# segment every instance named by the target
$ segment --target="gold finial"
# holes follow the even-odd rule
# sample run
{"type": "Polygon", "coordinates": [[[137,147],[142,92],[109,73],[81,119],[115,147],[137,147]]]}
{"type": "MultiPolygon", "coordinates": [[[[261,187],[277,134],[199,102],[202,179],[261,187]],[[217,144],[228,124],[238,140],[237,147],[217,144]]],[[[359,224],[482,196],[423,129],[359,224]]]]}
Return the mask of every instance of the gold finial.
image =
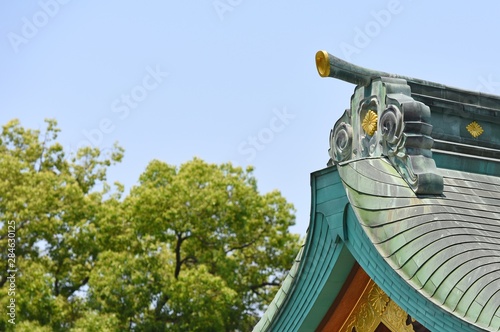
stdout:
{"type": "Polygon", "coordinates": [[[372,110],[369,110],[366,114],[362,122],[362,127],[366,134],[370,135],[368,136],[373,136],[377,128],[377,126],[378,118],[377,113],[372,110]]]}
{"type": "Polygon", "coordinates": [[[329,57],[328,52],[324,51],[325,50],[321,50],[316,53],[315,59],[316,61],[316,65],[319,75],[322,77],[328,77],[330,73],[330,68],[329,57]]]}
{"type": "Polygon", "coordinates": [[[484,131],[482,127],[475,121],[474,121],[470,123],[466,128],[471,135],[475,138],[479,137],[484,131]]]}

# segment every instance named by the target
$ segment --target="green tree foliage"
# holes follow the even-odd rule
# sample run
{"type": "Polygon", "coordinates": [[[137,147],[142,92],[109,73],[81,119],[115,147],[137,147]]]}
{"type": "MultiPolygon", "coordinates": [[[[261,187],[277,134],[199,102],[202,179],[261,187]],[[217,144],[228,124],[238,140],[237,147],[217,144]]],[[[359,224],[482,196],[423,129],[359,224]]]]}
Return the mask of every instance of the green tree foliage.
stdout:
{"type": "Polygon", "coordinates": [[[114,163],[121,161],[123,150],[117,145],[110,155],[103,156],[97,148],[84,147],[73,155],[67,155],[56,139],[59,131],[54,120],[48,120],[46,132],[25,129],[15,120],[3,126],[0,140],[0,330],[37,331],[248,331],[271,300],[293,261],[299,239],[288,231],[294,223],[294,208],[276,191],[260,195],[251,168],[243,169],[227,164],[209,164],[196,158],[178,167],[155,160],[150,163],[128,195],[123,195],[123,186],[117,183],[113,189],[106,183],[106,170],[114,163]],[[9,246],[6,224],[15,220],[15,265],[15,297],[8,294],[12,291],[8,260],[9,246]],[[7,306],[14,297],[16,306],[15,327],[9,321],[7,306]]]}

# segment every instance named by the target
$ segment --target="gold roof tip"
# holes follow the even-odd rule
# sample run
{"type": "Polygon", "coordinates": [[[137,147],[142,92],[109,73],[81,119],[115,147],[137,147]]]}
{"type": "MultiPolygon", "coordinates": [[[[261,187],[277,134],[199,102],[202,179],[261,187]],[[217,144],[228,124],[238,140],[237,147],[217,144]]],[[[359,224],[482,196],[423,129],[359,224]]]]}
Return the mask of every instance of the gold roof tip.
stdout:
{"type": "Polygon", "coordinates": [[[320,76],[323,77],[329,77],[330,73],[330,68],[329,57],[328,52],[324,50],[321,50],[316,53],[315,59],[316,63],[316,67],[320,76]]]}

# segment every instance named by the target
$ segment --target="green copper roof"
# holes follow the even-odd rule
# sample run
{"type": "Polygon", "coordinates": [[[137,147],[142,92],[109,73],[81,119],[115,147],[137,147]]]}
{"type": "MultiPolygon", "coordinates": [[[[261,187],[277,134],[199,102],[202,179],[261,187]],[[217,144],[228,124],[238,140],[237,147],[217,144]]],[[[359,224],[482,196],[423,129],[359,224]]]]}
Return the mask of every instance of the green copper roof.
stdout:
{"type": "MultiPolygon", "coordinates": [[[[393,236],[399,232],[404,232],[405,226],[396,222],[389,223],[383,227],[373,226],[371,232],[358,215],[363,199],[354,188],[365,194],[376,189],[379,196],[391,199],[396,195],[410,204],[419,200],[405,182],[389,163],[383,159],[367,159],[334,167],[330,167],[312,174],[311,178],[312,196],[311,220],[305,244],[300,250],[287,279],[259,323],[255,326],[254,331],[314,331],[335,299],[356,260],[359,264],[378,285],[402,308],[418,321],[432,331],[485,331],[476,323],[472,324],[435,301],[427,295],[399,270],[381,249],[384,244],[374,240],[374,235],[394,238],[393,246],[403,246],[407,242],[393,236]],[[376,185],[367,186],[367,174],[375,174],[379,180],[376,185]],[[363,176],[350,176],[356,173],[354,169],[363,170],[363,176]],[[353,196],[361,198],[361,202],[353,196]],[[343,181],[352,185],[347,186],[343,181]]],[[[391,203],[376,198],[364,213],[372,213],[369,220],[375,220],[372,215],[378,211],[391,217],[391,203]]],[[[417,213],[421,210],[426,211],[425,204],[409,207],[408,211],[417,213]]],[[[436,280],[444,270],[436,267],[437,272],[433,274],[431,270],[423,269],[436,280]]],[[[458,173],[439,169],[444,175],[445,183],[449,183],[447,172],[458,173]]],[[[423,250],[431,249],[426,242],[423,250]]],[[[404,210],[392,214],[397,216],[404,210]]],[[[431,266],[437,261],[433,261],[427,266],[431,266]]]]}
{"type": "Polygon", "coordinates": [[[254,331],[263,331],[267,330],[270,326],[277,313],[282,306],[288,294],[292,293],[292,286],[297,277],[297,272],[299,268],[302,258],[304,249],[304,243],[300,249],[298,254],[282,285],[273,300],[270,304],[265,314],[259,322],[254,328],[254,331]]]}
{"type": "Polygon", "coordinates": [[[354,160],[339,167],[339,171],[346,187],[351,205],[363,229],[386,262],[415,289],[431,301],[452,314],[484,329],[494,331],[500,331],[500,178],[492,176],[442,169],[437,169],[444,179],[444,193],[440,196],[418,197],[385,158],[354,160]]]}
{"type": "Polygon", "coordinates": [[[347,201],[345,191],[336,168],[332,167],[316,172],[311,175],[312,196],[311,201],[311,219],[305,243],[301,249],[285,281],[259,323],[255,326],[254,331],[314,331],[330,307],[332,302],[340,291],[355,261],[344,242],[339,239],[344,237],[342,220],[347,201]]]}

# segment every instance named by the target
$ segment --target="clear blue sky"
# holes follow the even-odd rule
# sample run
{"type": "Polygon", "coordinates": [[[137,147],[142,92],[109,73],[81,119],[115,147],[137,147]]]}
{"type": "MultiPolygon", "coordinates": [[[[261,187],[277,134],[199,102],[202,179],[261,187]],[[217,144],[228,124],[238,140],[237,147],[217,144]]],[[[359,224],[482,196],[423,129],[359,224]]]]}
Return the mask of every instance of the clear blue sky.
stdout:
{"type": "Polygon", "coordinates": [[[3,125],[12,118],[19,118],[25,127],[44,128],[43,118],[56,118],[62,131],[59,139],[68,150],[89,143],[106,150],[116,141],[127,150],[123,162],[110,170],[109,181],[121,181],[129,190],[150,161],[156,158],[176,166],[197,156],[209,162],[219,163],[230,161],[243,166],[253,164],[261,193],[278,188],[297,209],[297,225],[293,231],[304,235],[309,221],[310,194],[309,173],[325,167],[328,157],[328,138],[330,129],[349,103],[354,86],[341,81],[320,78],[315,70],[314,57],[316,50],[324,49],[339,57],[365,67],[419,78],[468,89],[500,94],[499,2],[452,2],[396,0],[392,1],[248,1],[244,0],[166,1],[128,1],[27,0],[0,2],[0,121],[3,125]]]}

